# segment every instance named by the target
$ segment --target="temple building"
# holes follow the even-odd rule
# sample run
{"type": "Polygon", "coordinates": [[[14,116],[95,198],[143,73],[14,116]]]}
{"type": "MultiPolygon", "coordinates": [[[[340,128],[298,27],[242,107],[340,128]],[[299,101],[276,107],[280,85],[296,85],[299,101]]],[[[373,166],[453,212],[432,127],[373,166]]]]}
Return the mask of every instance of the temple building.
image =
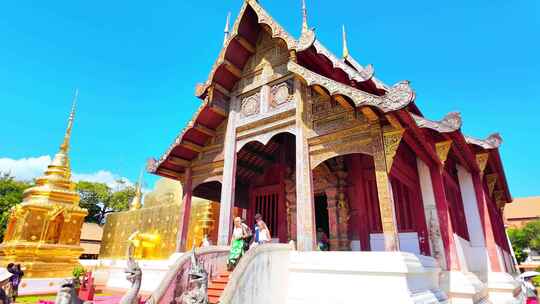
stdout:
{"type": "MultiPolygon", "coordinates": [[[[70,277],[75,266],[79,265],[78,259],[83,252],[80,242],[81,229],[85,218],[88,212],[79,206],[80,198],[75,184],[71,179],[71,170],[68,154],[72,127],[74,119],[76,94],[64,139],[59,151],[46,170],[44,175],[36,180],[36,185],[26,190],[23,195],[23,201],[11,210],[3,243],[0,246],[2,256],[0,264],[3,268],[9,263],[20,263],[25,269],[25,278],[63,278],[70,277]]],[[[22,290],[27,285],[23,283],[22,290]]],[[[51,280],[50,284],[55,284],[51,280]]]]}
{"type": "MultiPolygon", "coordinates": [[[[371,299],[369,285],[374,272],[388,275],[399,268],[387,270],[384,265],[405,265],[404,276],[416,277],[404,285],[391,285],[398,281],[384,281],[386,291],[409,289],[407,293],[388,294],[398,303],[423,298],[425,303],[473,303],[513,301],[520,290],[509,274],[515,271],[503,226],[502,211],[512,201],[499,152],[502,139],[497,133],[480,140],[461,132],[462,120],[459,113],[450,113],[439,120],[425,117],[415,102],[415,92],[407,80],[389,86],[378,78],[372,65],[360,65],[348,48],[346,33],[343,27],[343,57],[339,58],[327,49],[308,25],[307,10],[304,3],[301,37],[295,39],[267,13],[257,0],[245,0],[231,30],[227,24],[223,47],[205,82],[197,85],[195,94],[202,102],[191,120],[162,157],[149,162],[148,172],[182,182],[183,204],[178,226],[179,250],[188,250],[189,222],[193,196],[219,202],[218,245],[229,245],[235,208],[241,208],[249,225],[253,225],[254,215],[260,213],[270,229],[274,244],[295,241],[297,251],[289,255],[289,265],[281,279],[289,283],[275,297],[283,296],[287,303],[318,303],[325,295],[315,298],[316,290],[340,290],[333,295],[345,298],[350,291],[340,291],[351,282],[339,271],[344,267],[365,280],[364,291],[353,296],[358,301],[371,299]],[[331,252],[315,253],[319,228],[328,234],[331,252]],[[431,278],[419,278],[432,272],[431,278]]],[[[225,294],[243,297],[253,293],[225,289],[225,294]]],[[[241,279],[240,271],[259,270],[247,266],[231,274],[241,279]]],[[[274,275],[279,274],[282,261],[275,263],[274,275]]],[[[257,300],[244,298],[244,303],[264,303],[257,300]]],[[[230,288],[250,288],[237,283],[230,288]]],[[[257,273],[250,276],[256,283],[257,273]]]]}

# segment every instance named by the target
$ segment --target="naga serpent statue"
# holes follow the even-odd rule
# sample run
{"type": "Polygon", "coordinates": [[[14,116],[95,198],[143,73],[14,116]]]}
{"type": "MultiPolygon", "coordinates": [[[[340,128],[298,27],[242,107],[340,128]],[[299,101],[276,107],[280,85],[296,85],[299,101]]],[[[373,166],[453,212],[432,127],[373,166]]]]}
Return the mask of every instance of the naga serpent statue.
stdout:
{"type": "Polygon", "coordinates": [[[128,248],[128,256],[127,267],[125,270],[127,280],[132,283],[131,288],[127,292],[120,300],[119,304],[136,304],[140,301],[138,295],[141,287],[142,275],[142,271],[138,264],[133,257],[133,253],[134,249],[132,244],[128,248]]]}
{"type": "Polygon", "coordinates": [[[196,257],[194,248],[193,247],[191,258],[191,268],[189,274],[188,281],[188,285],[190,289],[184,292],[180,297],[176,298],[176,303],[181,304],[208,304],[208,275],[203,266],[199,264],[196,257]]]}
{"type": "Polygon", "coordinates": [[[65,279],[62,283],[58,292],[55,300],[55,304],[91,304],[93,301],[83,301],[78,297],[75,286],[75,279],[65,279]]]}

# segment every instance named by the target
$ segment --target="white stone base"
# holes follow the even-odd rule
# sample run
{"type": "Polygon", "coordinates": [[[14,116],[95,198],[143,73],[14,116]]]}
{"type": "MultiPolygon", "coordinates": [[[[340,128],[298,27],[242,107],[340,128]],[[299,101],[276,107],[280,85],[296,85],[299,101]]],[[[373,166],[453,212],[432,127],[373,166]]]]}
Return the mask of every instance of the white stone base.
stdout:
{"type": "MultiPolygon", "coordinates": [[[[129,289],[132,284],[126,280],[125,268],[126,269],[127,260],[80,260],[81,264],[86,268],[92,270],[95,280],[95,284],[98,285],[105,286],[105,290],[125,291],[129,289]]],[[[173,255],[167,260],[143,260],[137,261],[142,271],[142,283],[140,292],[143,294],[150,294],[157,288],[167,273],[169,269],[181,255],[173,255]]]]}
{"type": "Polygon", "coordinates": [[[56,294],[58,290],[60,285],[66,278],[34,278],[24,279],[24,277],[19,286],[19,295],[23,296],[28,295],[45,295],[56,294]]]}
{"type": "Polygon", "coordinates": [[[489,294],[489,298],[492,304],[497,304],[524,303],[523,293],[521,291],[521,284],[516,280],[509,274],[504,272],[489,272],[487,278],[488,276],[488,283],[487,283],[489,294]]]}
{"type": "Polygon", "coordinates": [[[440,282],[440,286],[449,296],[451,304],[469,304],[488,303],[488,295],[487,286],[483,283],[472,273],[467,273],[459,271],[446,271],[441,273],[440,282]]]}
{"type": "Polygon", "coordinates": [[[433,258],[402,252],[299,252],[295,251],[290,253],[289,278],[287,304],[328,303],[338,304],[359,303],[448,303],[446,295],[439,287],[438,280],[440,270],[433,258]]]}

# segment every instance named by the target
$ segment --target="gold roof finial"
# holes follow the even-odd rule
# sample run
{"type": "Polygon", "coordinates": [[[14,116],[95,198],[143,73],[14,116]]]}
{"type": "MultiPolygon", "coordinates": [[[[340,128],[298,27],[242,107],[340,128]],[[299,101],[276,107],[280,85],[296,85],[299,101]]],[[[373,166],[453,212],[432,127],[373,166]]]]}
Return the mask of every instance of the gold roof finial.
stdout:
{"type": "Polygon", "coordinates": [[[229,37],[230,29],[230,22],[231,12],[228,12],[226,20],[226,24],[224,30],[224,38],[223,45],[225,45],[229,37]]]}
{"type": "Polygon", "coordinates": [[[136,183],[135,195],[132,200],[130,210],[137,210],[141,208],[142,206],[142,188],[143,180],[144,168],[141,170],[137,184],[136,183]]]}
{"type": "Polygon", "coordinates": [[[307,9],[305,0],[302,0],[302,33],[306,32],[310,29],[308,29],[307,16],[307,9]]]}
{"type": "Polygon", "coordinates": [[[343,58],[345,58],[349,57],[349,51],[347,41],[347,37],[345,25],[343,25],[342,28],[343,47],[343,58]]]}
{"type": "Polygon", "coordinates": [[[71,134],[74,118],[75,116],[76,104],[78,97],[78,89],[76,89],[75,92],[73,99],[71,112],[69,116],[68,123],[65,135],[64,136],[64,140],[60,147],[60,150],[65,153],[67,153],[69,149],[69,145],[71,134]]]}

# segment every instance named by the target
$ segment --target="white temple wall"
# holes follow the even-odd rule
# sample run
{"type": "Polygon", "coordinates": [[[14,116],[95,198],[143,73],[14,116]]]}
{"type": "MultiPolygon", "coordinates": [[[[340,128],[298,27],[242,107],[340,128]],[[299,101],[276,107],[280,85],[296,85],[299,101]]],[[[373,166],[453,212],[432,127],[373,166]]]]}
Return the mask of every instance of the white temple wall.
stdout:
{"type": "Polygon", "coordinates": [[[458,165],[457,167],[458,173],[459,184],[461,192],[467,224],[471,246],[485,246],[485,241],[483,231],[483,227],[480,218],[476,196],[472,176],[466,169],[458,165]]]}
{"type": "Polygon", "coordinates": [[[454,234],[454,240],[456,248],[456,252],[459,260],[460,266],[462,271],[466,271],[464,272],[470,271],[469,264],[470,266],[470,261],[468,257],[470,256],[471,247],[469,241],[466,240],[462,238],[456,234],[454,234]]]}
{"type": "Polygon", "coordinates": [[[485,240],[483,230],[483,226],[480,217],[475,189],[471,173],[464,168],[458,165],[457,167],[458,173],[459,184],[463,202],[469,237],[469,242],[470,247],[466,250],[466,258],[468,261],[469,271],[480,273],[486,273],[488,269],[488,260],[487,249],[485,245],[485,240]]]}
{"type": "Polygon", "coordinates": [[[323,303],[338,303],[342,304],[355,303],[420,303],[424,304],[449,303],[446,294],[440,289],[439,282],[440,269],[434,258],[401,252],[304,252],[292,251],[290,255],[289,278],[289,289],[286,304],[323,303]]]}

